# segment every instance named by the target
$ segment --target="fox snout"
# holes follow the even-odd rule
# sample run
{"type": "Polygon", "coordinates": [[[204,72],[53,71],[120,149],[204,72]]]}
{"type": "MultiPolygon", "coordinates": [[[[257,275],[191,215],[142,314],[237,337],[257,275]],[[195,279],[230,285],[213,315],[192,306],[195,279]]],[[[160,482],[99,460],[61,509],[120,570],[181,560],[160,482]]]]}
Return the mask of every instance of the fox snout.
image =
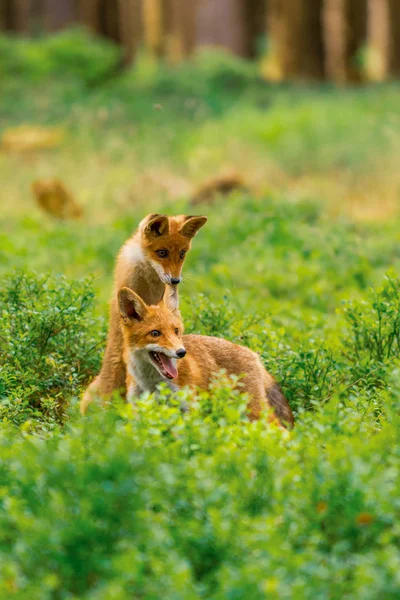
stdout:
{"type": "Polygon", "coordinates": [[[176,351],[176,355],[179,359],[183,358],[186,354],[187,353],[185,348],[182,347],[176,351]]]}
{"type": "Polygon", "coordinates": [[[170,281],[172,285],[176,285],[180,283],[182,279],[181,277],[177,278],[175,277],[171,277],[170,281]]]}

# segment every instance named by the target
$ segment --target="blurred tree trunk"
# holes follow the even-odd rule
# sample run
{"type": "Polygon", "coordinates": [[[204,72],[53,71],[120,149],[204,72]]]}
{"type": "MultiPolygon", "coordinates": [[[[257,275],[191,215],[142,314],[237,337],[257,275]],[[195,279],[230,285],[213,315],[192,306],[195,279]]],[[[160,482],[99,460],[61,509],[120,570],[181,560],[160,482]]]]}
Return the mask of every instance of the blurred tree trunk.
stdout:
{"type": "MultiPolygon", "coordinates": [[[[212,0],[198,0],[197,23],[198,34],[197,39],[199,45],[215,45],[224,47],[239,55],[247,55],[249,51],[248,22],[248,13],[246,13],[246,3],[242,0],[212,0]]],[[[250,4],[254,5],[254,0],[249,0],[250,4]]]]}
{"type": "Polygon", "coordinates": [[[244,0],[247,34],[246,54],[249,56],[254,57],[260,54],[261,50],[261,42],[266,33],[265,26],[267,22],[267,14],[268,0],[244,0]]]}
{"type": "Polygon", "coordinates": [[[400,4],[398,0],[369,0],[368,43],[370,51],[370,55],[368,67],[368,73],[372,80],[383,80],[391,76],[400,77],[400,4]]]}
{"type": "Polygon", "coordinates": [[[165,34],[165,53],[171,62],[175,62],[192,53],[196,45],[196,14],[198,2],[202,3],[202,0],[192,0],[189,2],[186,0],[164,0],[163,5],[162,17],[163,27],[165,34]]]}
{"type": "Polygon", "coordinates": [[[144,32],[143,31],[145,45],[154,55],[161,55],[163,51],[163,35],[162,4],[162,0],[143,0],[143,26],[144,32]]]}
{"type": "Polygon", "coordinates": [[[56,2],[53,0],[44,0],[44,5],[43,10],[45,17],[45,26],[47,30],[53,31],[61,29],[72,24],[77,19],[76,8],[76,0],[57,0],[56,2]]]}
{"type": "Polygon", "coordinates": [[[193,52],[196,45],[196,24],[197,0],[191,0],[191,2],[187,2],[186,0],[180,0],[176,3],[179,5],[179,11],[181,22],[182,44],[183,52],[185,56],[190,54],[193,52]]]}
{"type": "Polygon", "coordinates": [[[399,0],[389,0],[390,14],[390,20],[392,33],[391,40],[391,47],[390,70],[391,75],[396,77],[400,77],[400,4],[399,0]]]}
{"type": "Polygon", "coordinates": [[[4,31],[8,31],[12,30],[12,0],[0,0],[0,30],[4,31]]]}
{"type": "Polygon", "coordinates": [[[322,0],[269,0],[268,5],[267,26],[268,36],[272,43],[272,50],[280,70],[282,78],[319,79],[324,76],[324,53],[321,18],[322,14],[322,0]]]}
{"type": "Polygon", "coordinates": [[[326,72],[329,78],[339,83],[344,83],[350,81],[359,81],[361,77],[361,70],[356,60],[358,52],[366,42],[367,34],[367,0],[324,0],[324,33],[326,57],[326,72]]]}
{"type": "Polygon", "coordinates": [[[90,30],[94,32],[99,32],[100,28],[100,0],[77,0],[78,12],[78,18],[81,23],[90,30]]]}
{"type": "Polygon", "coordinates": [[[123,53],[123,58],[124,64],[128,64],[133,61],[139,48],[143,41],[142,5],[142,0],[118,0],[120,34],[124,52],[123,53]]]}
{"type": "Polygon", "coordinates": [[[115,42],[121,42],[120,21],[118,11],[118,6],[114,0],[100,0],[98,9],[99,11],[99,33],[115,42]]]}
{"type": "Polygon", "coordinates": [[[12,15],[12,27],[14,31],[18,33],[23,34],[29,33],[31,24],[31,0],[13,0],[12,15]]]}

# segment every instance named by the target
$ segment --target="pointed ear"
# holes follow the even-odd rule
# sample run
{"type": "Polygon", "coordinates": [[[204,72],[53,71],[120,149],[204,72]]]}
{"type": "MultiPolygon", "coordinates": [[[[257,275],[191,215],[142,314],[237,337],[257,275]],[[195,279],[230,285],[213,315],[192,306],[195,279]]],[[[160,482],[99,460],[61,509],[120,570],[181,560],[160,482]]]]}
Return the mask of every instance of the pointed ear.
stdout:
{"type": "Polygon", "coordinates": [[[147,221],[144,228],[144,233],[147,237],[152,238],[160,237],[160,236],[168,234],[169,228],[169,221],[167,215],[157,214],[152,214],[147,217],[147,221]]]}
{"type": "Polygon", "coordinates": [[[128,320],[132,320],[141,321],[145,316],[147,311],[147,307],[143,300],[134,292],[126,287],[124,287],[119,290],[118,295],[118,302],[120,313],[125,322],[128,320]]]}
{"type": "Polygon", "coordinates": [[[177,286],[170,286],[166,285],[163,297],[163,302],[166,307],[169,311],[174,312],[178,310],[179,306],[179,297],[178,293],[177,286]]]}
{"type": "Polygon", "coordinates": [[[186,216],[184,222],[179,229],[180,234],[191,239],[196,235],[198,231],[207,221],[207,216],[186,216]]]}

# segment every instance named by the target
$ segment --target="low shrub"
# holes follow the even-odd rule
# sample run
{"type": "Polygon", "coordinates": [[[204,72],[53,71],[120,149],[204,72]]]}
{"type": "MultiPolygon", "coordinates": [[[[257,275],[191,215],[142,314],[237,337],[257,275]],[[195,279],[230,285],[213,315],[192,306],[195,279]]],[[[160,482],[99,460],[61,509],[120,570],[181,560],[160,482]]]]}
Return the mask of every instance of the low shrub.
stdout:
{"type": "Polygon", "coordinates": [[[89,316],[94,294],[89,280],[69,282],[64,278],[22,273],[3,278],[0,287],[0,420],[19,423],[28,418],[45,422],[49,425],[57,421],[62,421],[65,407],[70,396],[78,394],[83,383],[98,370],[104,333],[103,321],[89,316]]]}
{"type": "Polygon", "coordinates": [[[0,436],[0,595],[9,598],[51,599],[60,597],[105,599],[110,598],[182,599],[209,598],[225,599],[304,598],[396,598],[399,585],[400,537],[398,508],[400,460],[397,448],[400,420],[387,423],[377,436],[372,420],[362,418],[363,410],[347,410],[335,401],[318,418],[305,416],[290,435],[267,427],[264,422],[249,424],[244,417],[245,401],[232,392],[229,382],[222,382],[196,400],[184,392],[172,396],[165,390],[158,399],[149,394],[138,401],[136,407],[125,406],[115,409],[93,409],[85,419],[72,418],[62,433],[56,430],[46,442],[24,429],[16,440],[13,430],[0,436]],[[180,406],[190,403],[191,411],[181,411],[180,406]]]}
{"type": "Polygon", "coordinates": [[[45,36],[34,40],[13,38],[0,35],[0,53],[2,57],[0,68],[0,75],[5,79],[13,79],[22,78],[26,81],[35,82],[54,77],[72,78],[84,85],[92,85],[105,79],[117,66],[120,56],[120,51],[117,46],[104,39],[96,38],[83,31],[76,29],[61,32],[51,36],[45,36]]]}
{"type": "Polygon", "coordinates": [[[384,383],[387,368],[391,369],[392,362],[400,356],[400,280],[389,274],[380,288],[371,291],[369,300],[352,300],[344,303],[343,311],[348,327],[348,332],[344,339],[345,354],[351,365],[351,373],[356,378],[366,378],[370,387],[381,387],[384,383]]]}

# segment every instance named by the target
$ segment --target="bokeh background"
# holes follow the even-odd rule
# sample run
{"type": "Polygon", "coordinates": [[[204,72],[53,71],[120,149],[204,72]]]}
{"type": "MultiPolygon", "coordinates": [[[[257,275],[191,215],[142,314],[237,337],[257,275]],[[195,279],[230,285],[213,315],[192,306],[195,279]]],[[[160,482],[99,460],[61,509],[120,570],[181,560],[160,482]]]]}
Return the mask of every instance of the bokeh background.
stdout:
{"type": "Polygon", "coordinates": [[[0,7],[0,30],[23,35],[37,35],[44,32],[58,31],[80,23],[94,33],[114,41],[123,48],[123,63],[128,64],[134,61],[140,48],[145,47],[156,56],[175,63],[192,54],[201,46],[220,46],[242,57],[253,58],[264,54],[266,58],[263,68],[266,77],[277,80],[300,79],[332,80],[337,82],[358,81],[365,79],[382,80],[400,76],[400,43],[399,6],[397,0],[293,0],[196,0],[189,2],[181,0],[2,0],[0,7]]]}

